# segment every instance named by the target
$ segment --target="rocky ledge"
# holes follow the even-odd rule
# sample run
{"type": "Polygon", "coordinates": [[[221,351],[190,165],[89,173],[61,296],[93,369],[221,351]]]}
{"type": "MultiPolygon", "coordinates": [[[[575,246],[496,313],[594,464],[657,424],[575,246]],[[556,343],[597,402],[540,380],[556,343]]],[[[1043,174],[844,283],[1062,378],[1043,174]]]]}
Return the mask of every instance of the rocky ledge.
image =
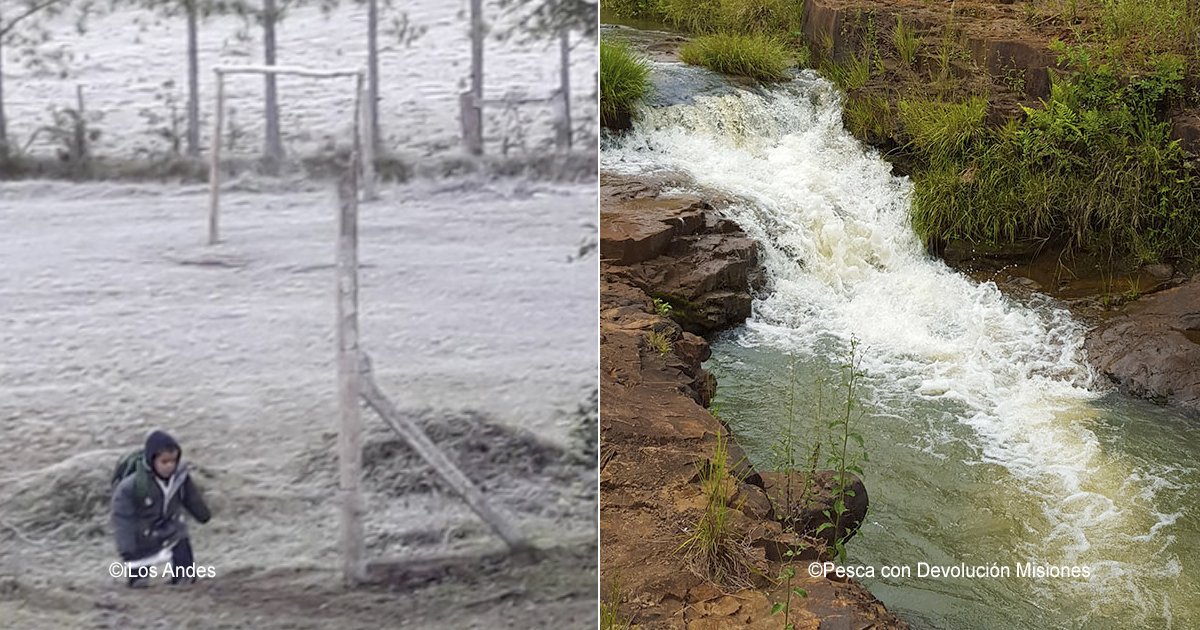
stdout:
{"type": "MultiPolygon", "coordinates": [[[[740,323],[749,315],[752,289],[762,282],[756,244],[700,197],[662,194],[664,182],[601,176],[601,514],[601,568],[606,604],[617,604],[619,617],[643,628],[780,628],[784,617],[771,615],[773,604],[786,600],[786,587],[771,580],[789,563],[799,567],[791,586],[805,589],[807,597],[792,597],[787,620],[798,628],[908,628],[857,582],[807,577],[804,567],[826,549],[815,522],[830,500],[828,473],[818,474],[816,504],[796,505],[786,500],[786,488],[804,479],[754,471],[725,427],[705,409],[715,389],[715,380],[701,366],[711,353],[703,335],[740,323]],[[745,584],[720,586],[693,569],[679,549],[701,517],[707,501],[699,472],[715,451],[718,435],[728,439],[729,461],[738,463],[725,479],[729,523],[746,561],[756,568],[745,584]]],[[[852,526],[866,517],[866,492],[859,482],[847,520],[852,526]]]]}

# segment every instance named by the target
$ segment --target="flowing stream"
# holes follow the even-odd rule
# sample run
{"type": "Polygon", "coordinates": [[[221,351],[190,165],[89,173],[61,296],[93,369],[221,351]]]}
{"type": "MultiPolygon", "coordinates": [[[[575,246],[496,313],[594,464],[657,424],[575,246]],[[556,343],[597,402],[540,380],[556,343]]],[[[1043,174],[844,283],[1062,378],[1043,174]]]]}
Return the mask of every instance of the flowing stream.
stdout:
{"type": "MultiPolygon", "coordinates": [[[[717,404],[758,467],[768,469],[778,461],[775,447],[794,415],[801,460],[824,425],[812,419],[819,399],[828,418],[837,393],[817,394],[819,380],[837,384],[854,337],[865,375],[858,395],[867,412],[853,424],[865,438],[865,479],[871,499],[868,521],[850,545],[847,564],[876,572],[862,581],[890,608],[918,628],[1200,628],[1200,425],[1177,414],[1111,393],[1083,360],[1083,327],[1049,300],[1018,304],[989,283],[976,283],[926,254],[910,223],[911,183],[842,128],[840,94],[826,81],[807,71],[787,85],[761,90],[728,89],[645,110],[633,131],[602,146],[602,169],[631,175],[664,172],[686,175],[698,189],[734,199],[726,213],[759,243],[769,282],[747,324],[718,338],[708,367],[719,377],[717,404]],[[1008,576],[975,578],[921,575],[920,565],[1008,567],[1008,576]],[[1087,576],[1022,576],[1025,565],[1051,571],[1086,571],[1087,576]],[[884,567],[909,568],[910,576],[882,577],[884,567]]],[[[656,62],[655,78],[694,73],[699,84],[712,81],[703,71],[656,62]]]]}

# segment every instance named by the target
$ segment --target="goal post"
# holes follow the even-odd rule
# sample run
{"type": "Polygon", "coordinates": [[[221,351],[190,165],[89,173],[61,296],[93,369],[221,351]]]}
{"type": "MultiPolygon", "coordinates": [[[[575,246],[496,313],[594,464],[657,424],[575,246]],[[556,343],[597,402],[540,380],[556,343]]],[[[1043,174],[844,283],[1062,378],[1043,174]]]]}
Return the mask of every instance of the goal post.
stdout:
{"type": "Polygon", "coordinates": [[[370,128],[373,122],[369,112],[369,105],[363,97],[365,69],[318,69],[294,66],[239,65],[213,67],[217,83],[214,128],[210,153],[210,172],[209,245],[215,245],[219,240],[220,159],[224,117],[224,80],[226,75],[238,74],[287,75],[324,79],[356,77],[353,117],[354,147],[352,158],[353,169],[361,169],[362,177],[363,199],[375,199],[375,148],[372,140],[375,131],[370,128]]]}

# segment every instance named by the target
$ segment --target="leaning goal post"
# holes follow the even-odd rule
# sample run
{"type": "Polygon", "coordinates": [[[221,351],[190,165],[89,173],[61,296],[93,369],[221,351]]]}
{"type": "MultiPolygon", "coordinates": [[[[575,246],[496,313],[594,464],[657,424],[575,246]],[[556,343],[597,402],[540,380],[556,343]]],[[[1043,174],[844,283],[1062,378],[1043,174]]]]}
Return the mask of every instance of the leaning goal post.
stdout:
{"type": "Polygon", "coordinates": [[[362,69],[317,69],[289,66],[262,66],[240,65],[236,66],[218,66],[214,68],[217,84],[214,129],[210,154],[210,190],[209,235],[208,242],[211,246],[219,241],[219,212],[220,156],[222,140],[224,112],[224,79],[226,75],[233,74],[291,75],[321,79],[351,77],[356,77],[355,98],[353,112],[354,146],[350,168],[361,169],[363,184],[363,198],[372,199],[375,195],[374,153],[372,119],[369,113],[369,105],[363,97],[366,72],[362,69]]]}

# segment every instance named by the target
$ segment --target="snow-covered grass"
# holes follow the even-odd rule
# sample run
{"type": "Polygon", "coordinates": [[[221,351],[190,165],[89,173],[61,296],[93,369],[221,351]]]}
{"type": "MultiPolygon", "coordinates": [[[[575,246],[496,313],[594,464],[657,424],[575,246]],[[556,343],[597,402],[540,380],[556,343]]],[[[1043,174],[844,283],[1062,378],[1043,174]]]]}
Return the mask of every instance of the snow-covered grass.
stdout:
{"type": "MultiPolygon", "coordinates": [[[[173,93],[181,116],[186,106],[185,21],[138,9],[125,9],[91,20],[85,34],[76,33],[71,21],[56,21],[52,40],[36,48],[39,56],[62,53],[70,61],[66,78],[51,69],[32,70],[17,50],[5,49],[5,97],[12,141],[23,145],[37,128],[51,123],[50,107],[74,107],[76,84],[84,85],[86,111],[100,118],[92,124],[103,133],[94,146],[95,155],[125,158],[160,154],[169,146],[152,132],[147,115],[170,116],[163,97],[173,93]]],[[[467,0],[396,3],[408,13],[410,24],[427,30],[407,47],[386,27],[381,30],[381,129],[386,150],[417,157],[459,147],[458,94],[467,89],[470,64],[467,0]]],[[[350,141],[354,79],[322,80],[284,76],[278,79],[284,147],[293,155],[309,155],[350,141]]],[[[363,67],[366,61],[366,8],[347,2],[327,16],[315,7],[292,8],[278,29],[278,64],[324,68],[363,67]]],[[[557,41],[524,44],[489,37],[485,53],[485,98],[498,99],[512,93],[534,98],[546,97],[559,87],[557,41]]],[[[202,144],[207,147],[215,96],[214,65],[262,64],[261,28],[253,26],[240,37],[241,19],[216,16],[202,24],[200,35],[202,144]]],[[[227,78],[227,130],[234,130],[232,155],[257,155],[263,144],[263,78],[243,75],[227,78]]],[[[594,41],[575,36],[572,60],[572,111],[576,129],[595,135],[597,54],[594,41]]],[[[504,133],[512,140],[524,133],[526,152],[548,147],[553,141],[553,113],[550,105],[528,105],[518,113],[529,122],[525,132],[513,131],[514,121],[499,110],[490,112],[485,122],[490,152],[498,152],[504,133]]],[[[505,13],[489,1],[486,11],[494,34],[506,29],[505,13]]],[[[40,140],[30,149],[39,154],[52,154],[53,144],[40,140]]],[[[385,24],[399,13],[383,11],[385,24]]]]}
{"type": "MultiPolygon", "coordinates": [[[[331,452],[336,423],[334,343],[334,248],[336,201],[327,185],[247,179],[231,182],[223,198],[223,244],[210,248],[205,243],[206,187],[18,182],[0,187],[0,304],[0,439],[10,454],[0,460],[0,484],[17,492],[0,498],[4,522],[53,543],[34,547],[5,532],[0,537],[0,553],[10,568],[40,574],[57,566],[56,582],[100,585],[113,543],[105,532],[105,478],[117,454],[135,447],[152,426],[175,433],[204,480],[221,517],[194,533],[206,559],[224,567],[326,566],[335,559],[336,523],[331,452]],[[47,532],[47,518],[66,527],[47,532]],[[50,565],[77,557],[75,565],[50,565]]],[[[597,354],[595,259],[569,261],[594,231],[595,184],[545,186],[512,181],[453,180],[382,189],[382,199],[361,206],[360,238],[362,347],[372,355],[377,382],[402,410],[428,417],[484,416],[492,423],[568,448],[578,405],[594,391],[597,354]]],[[[486,535],[462,504],[426,494],[396,499],[396,489],[383,485],[372,496],[369,545],[377,552],[427,531],[478,541],[486,535]]],[[[499,476],[484,485],[520,506],[525,528],[539,536],[594,536],[594,498],[575,494],[570,481],[540,485],[552,495],[505,496],[499,476]]],[[[533,470],[496,446],[496,470],[533,470]]],[[[369,443],[395,438],[366,411],[369,443]]],[[[580,489],[594,488],[594,471],[581,470],[580,489]]],[[[393,460],[380,456],[367,463],[386,469],[393,460]]],[[[416,472],[405,468],[387,473],[405,479],[416,472]]]]}

